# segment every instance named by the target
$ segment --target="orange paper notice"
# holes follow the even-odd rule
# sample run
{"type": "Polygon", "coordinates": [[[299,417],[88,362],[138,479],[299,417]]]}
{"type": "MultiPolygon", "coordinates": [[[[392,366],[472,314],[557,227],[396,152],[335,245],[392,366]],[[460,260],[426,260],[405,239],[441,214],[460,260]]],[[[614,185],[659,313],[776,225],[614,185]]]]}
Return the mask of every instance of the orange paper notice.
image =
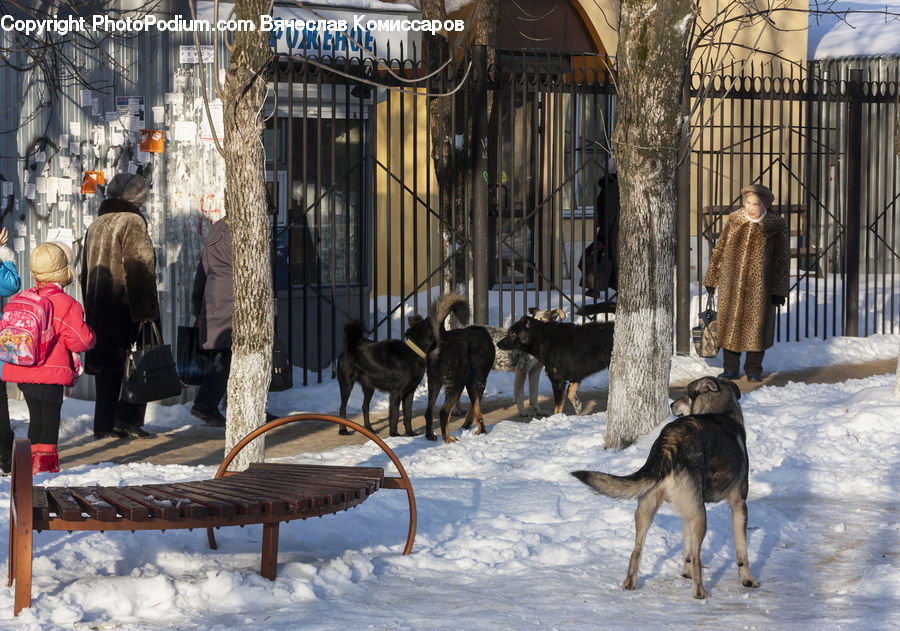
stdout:
{"type": "Polygon", "coordinates": [[[140,130],[140,142],[139,147],[141,152],[158,153],[164,153],[164,133],[160,130],[144,130],[140,130]]]}
{"type": "Polygon", "coordinates": [[[84,173],[81,185],[81,194],[95,194],[97,186],[106,184],[105,176],[103,171],[84,171],[84,173]]]}

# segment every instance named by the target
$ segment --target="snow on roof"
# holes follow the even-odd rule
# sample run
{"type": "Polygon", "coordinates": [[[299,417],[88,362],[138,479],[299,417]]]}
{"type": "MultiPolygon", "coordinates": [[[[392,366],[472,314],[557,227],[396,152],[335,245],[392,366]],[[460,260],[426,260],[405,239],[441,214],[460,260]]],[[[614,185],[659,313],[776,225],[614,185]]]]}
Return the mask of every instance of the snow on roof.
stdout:
{"type": "Polygon", "coordinates": [[[808,42],[808,58],[813,59],[891,55],[900,55],[900,0],[856,0],[852,2],[810,2],[808,42]],[[839,14],[818,15],[816,10],[817,4],[820,9],[829,10],[839,14]]]}

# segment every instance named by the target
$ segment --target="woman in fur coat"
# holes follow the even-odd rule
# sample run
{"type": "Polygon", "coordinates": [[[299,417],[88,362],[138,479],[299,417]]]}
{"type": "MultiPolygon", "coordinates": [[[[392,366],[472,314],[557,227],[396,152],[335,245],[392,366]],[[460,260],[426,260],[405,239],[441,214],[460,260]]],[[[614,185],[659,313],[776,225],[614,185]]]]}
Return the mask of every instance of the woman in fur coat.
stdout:
{"type": "Polygon", "coordinates": [[[744,368],[748,381],[762,381],[762,363],[765,350],[774,344],[775,308],[784,304],[789,290],[789,262],[788,241],[785,220],[771,208],[775,197],[767,187],[755,184],[742,188],[744,207],[730,214],[716,243],[704,281],[707,291],[713,293],[718,286],[719,292],[716,335],[718,346],[722,348],[724,370],[718,377],[732,379],[739,377],[740,357],[742,351],[746,353],[744,368]]]}
{"type": "Polygon", "coordinates": [[[147,186],[142,176],[120,172],[109,183],[106,190],[107,198],[101,203],[97,217],[87,230],[83,252],[81,283],[86,319],[97,335],[97,344],[85,357],[85,372],[95,375],[96,397],[94,421],[94,438],[129,437],[150,438],[151,434],[142,429],[146,405],[130,403],[119,398],[127,353],[135,340],[142,322],[159,321],[160,313],[156,284],[155,253],[141,209],[148,196],[147,186]]]}

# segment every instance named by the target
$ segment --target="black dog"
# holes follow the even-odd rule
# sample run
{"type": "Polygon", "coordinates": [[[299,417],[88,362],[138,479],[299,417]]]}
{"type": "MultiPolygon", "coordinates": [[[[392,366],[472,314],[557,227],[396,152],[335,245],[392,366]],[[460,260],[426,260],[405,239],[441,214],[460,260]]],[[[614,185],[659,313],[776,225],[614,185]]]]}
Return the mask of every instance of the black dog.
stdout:
{"type": "Polygon", "coordinates": [[[609,367],[613,343],[613,322],[580,324],[544,322],[525,316],[512,326],[504,339],[497,343],[498,348],[506,350],[523,349],[544,364],[545,371],[552,384],[554,399],[554,413],[560,413],[564,406],[564,391],[569,381],[567,395],[577,413],[581,413],[582,405],[576,394],[579,384],[586,377],[609,367]]]}
{"type": "MultiPolygon", "coordinates": [[[[403,407],[405,432],[408,437],[417,435],[412,428],[412,403],[415,391],[425,372],[425,352],[416,342],[417,338],[426,348],[434,341],[424,332],[410,335],[410,330],[424,319],[419,316],[413,316],[409,318],[410,329],[406,332],[407,342],[393,339],[376,342],[364,338],[365,327],[361,321],[351,321],[344,327],[344,345],[337,364],[337,373],[341,396],[340,417],[346,417],[346,405],[354,384],[358,383],[363,387],[364,399],[362,406],[365,427],[371,431],[369,404],[375,389],[389,393],[389,419],[391,436],[398,436],[399,407],[402,401],[403,407]]],[[[341,427],[340,434],[350,434],[349,429],[341,427]]]]}
{"type": "Polygon", "coordinates": [[[465,387],[471,403],[463,427],[470,428],[475,420],[478,424],[478,434],[486,432],[481,409],[481,402],[487,379],[495,360],[495,347],[490,335],[484,327],[472,326],[460,329],[445,330],[444,320],[452,313],[463,324],[469,320],[469,308],[467,300],[457,293],[451,292],[438,298],[432,306],[427,318],[412,326],[407,332],[407,338],[418,336],[423,339],[429,335],[433,344],[428,346],[426,363],[427,367],[428,403],[425,414],[425,425],[426,439],[437,440],[433,428],[433,412],[434,404],[442,386],[445,388],[445,400],[440,412],[441,434],[446,443],[457,441],[448,432],[449,415],[465,387]]]}

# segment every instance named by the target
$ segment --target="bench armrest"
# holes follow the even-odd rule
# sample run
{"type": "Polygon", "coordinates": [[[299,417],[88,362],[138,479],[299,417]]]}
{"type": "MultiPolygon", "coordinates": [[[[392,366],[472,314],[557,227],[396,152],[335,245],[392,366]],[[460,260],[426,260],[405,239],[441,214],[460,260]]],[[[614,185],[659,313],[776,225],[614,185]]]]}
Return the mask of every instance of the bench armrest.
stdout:
{"type": "Polygon", "coordinates": [[[14,439],[12,459],[9,534],[9,563],[8,586],[12,586],[15,580],[14,607],[14,615],[18,615],[23,608],[30,607],[31,599],[33,508],[32,481],[33,483],[30,442],[26,439],[14,439]]]}
{"type": "Polygon", "coordinates": [[[417,521],[417,515],[416,504],[411,482],[399,459],[387,444],[373,432],[358,424],[340,417],[330,415],[313,413],[294,415],[277,419],[263,425],[250,433],[234,446],[232,450],[226,455],[215,476],[219,478],[227,474],[228,467],[241,450],[258,437],[272,430],[287,424],[298,422],[317,421],[331,422],[351,429],[365,436],[370,440],[376,443],[394,464],[400,477],[384,477],[382,487],[386,488],[406,490],[409,504],[409,527],[407,541],[403,552],[404,556],[410,554],[415,536],[417,521]]]}
{"type": "Polygon", "coordinates": [[[11,513],[11,524],[16,520],[27,521],[30,525],[32,517],[32,492],[33,480],[30,441],[23,438],[16,438],[14,442],[12,458],[10,507],[11,513]]]}

